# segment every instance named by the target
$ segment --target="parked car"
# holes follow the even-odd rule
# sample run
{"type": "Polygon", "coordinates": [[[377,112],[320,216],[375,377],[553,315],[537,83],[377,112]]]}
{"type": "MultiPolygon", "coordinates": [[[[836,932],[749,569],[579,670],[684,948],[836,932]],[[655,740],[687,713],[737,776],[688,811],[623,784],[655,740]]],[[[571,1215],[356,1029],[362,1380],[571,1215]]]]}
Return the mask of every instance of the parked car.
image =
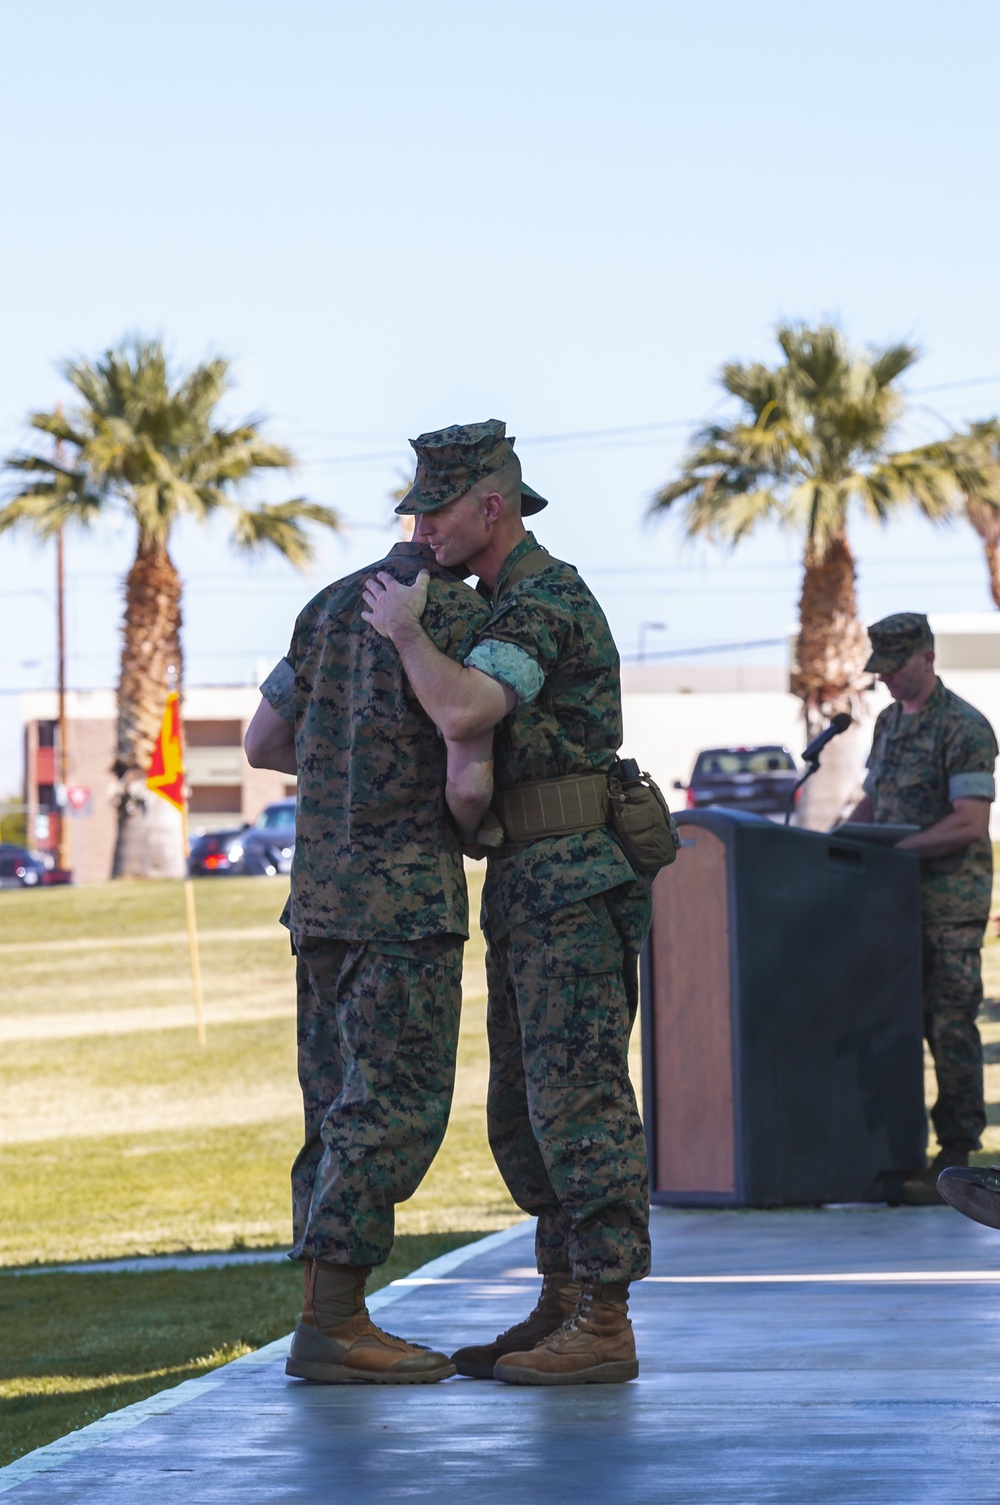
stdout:
{"type": "Polygon", "coordinates": [[[799,777],[794,758],[786,747],[778,745],[707,748],[698,752],[689,784],[675,783],[676,788],[687,790],[687,809],[731,807],[767,816],[783,816],[790,795],[799,777]]]}
{"type": "Polygon", "coordinates": [[[295,846],[295,821],[296,801],[294,797],[267,805],[253,823],[242,832],[243,852],[240,871],[245,874],[263,874],[269,876],[289,873],[295,846]]]}
{"type": "Polygon", "coordinates": [[[246,827],[234,830],[220,830],[201,834],[192,839],[188,862],[188,871],[190,876],[221,875],[240,872],[243,853],[243,843],[246,827]]]}
{"type": "Polygon", "coordinates": [[[47,884],[50,867],[43,859],[33,854],[25,847],[10,843],[0,843],[0,888],[34,887],[47,884]]]}

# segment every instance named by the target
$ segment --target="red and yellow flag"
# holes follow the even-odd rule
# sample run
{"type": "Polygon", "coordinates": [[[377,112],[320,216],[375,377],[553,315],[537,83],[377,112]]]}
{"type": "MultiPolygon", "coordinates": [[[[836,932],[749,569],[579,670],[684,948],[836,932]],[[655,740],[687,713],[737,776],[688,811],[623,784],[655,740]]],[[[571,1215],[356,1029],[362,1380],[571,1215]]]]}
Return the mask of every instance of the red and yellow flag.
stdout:
{"type": "Polygon", "coordinates": [[[151,758],[146,778],[147,787],[167,800],[179,810],[184,809],[184,777],[179,700],[178,692],[171,690],[168,694],[162,725],[151,758]]]}

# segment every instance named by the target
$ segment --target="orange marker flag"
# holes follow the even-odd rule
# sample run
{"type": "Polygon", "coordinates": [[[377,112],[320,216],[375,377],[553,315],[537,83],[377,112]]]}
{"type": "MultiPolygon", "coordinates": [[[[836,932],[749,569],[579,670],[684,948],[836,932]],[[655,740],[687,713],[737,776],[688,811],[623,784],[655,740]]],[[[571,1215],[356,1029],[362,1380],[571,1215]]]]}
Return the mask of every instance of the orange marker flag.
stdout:
{"type": "Polygon", "coordinates": [[[179,810],[184,811],[184,776],[178,691],[169,691],[167,697],[166,705],[160,731],[152,753],[146,780],[147,787],[164,798],[179,810]]]}
{"type": "MultiPolygon", "coordinates": [[[[151,756],[146,782],[148,788],[168,801],[180,812],[185,859],[189,854],[188,825],[179,698],[177,690],[168,690],[164,714],[159,734],[151,756]]],[[[197,1036],[200,1046],[206,1044],[200,962],[192,880],[188,875],[184,881],[184,890],[191,973],[195,1010],[197,1036]]],[[[176,683],[176,677],[171,669],[171,682],[176,683]]]]}

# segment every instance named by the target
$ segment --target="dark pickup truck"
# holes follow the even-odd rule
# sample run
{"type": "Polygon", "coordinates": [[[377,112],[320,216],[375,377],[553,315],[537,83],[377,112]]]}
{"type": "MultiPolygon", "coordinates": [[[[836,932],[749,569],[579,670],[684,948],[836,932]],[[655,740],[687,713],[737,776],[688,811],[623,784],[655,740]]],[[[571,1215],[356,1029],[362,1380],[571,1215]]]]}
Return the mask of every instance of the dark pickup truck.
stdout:
{"type": "Polygon", "coordinates": [[[793,756],[786,747],[777,745],[708,748],[698,752],[689,784],[685,786],[678,780],[674,787],[687,790],[687,808],[732,807],[767,816],[783,816],[789,796],[799,776],[793,756]]]}

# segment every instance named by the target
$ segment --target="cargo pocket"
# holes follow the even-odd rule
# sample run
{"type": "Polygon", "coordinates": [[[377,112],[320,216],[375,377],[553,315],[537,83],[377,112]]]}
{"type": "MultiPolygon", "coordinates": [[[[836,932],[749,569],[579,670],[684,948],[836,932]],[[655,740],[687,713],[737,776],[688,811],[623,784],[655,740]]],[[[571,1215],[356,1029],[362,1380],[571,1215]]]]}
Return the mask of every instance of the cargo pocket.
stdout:
{"type": "Polygon", "coordinates": [[[549,1085],[586,1085],[611,1080],[620,1074],[624,1058],[625,1026],[627,1012],[622,974],[622,945],[606,913],[597,916],[583,902],[560,913],[559,920],[567,922],[549,936],[544,955],[546,989],[547,1078],[549,1085]]]}

